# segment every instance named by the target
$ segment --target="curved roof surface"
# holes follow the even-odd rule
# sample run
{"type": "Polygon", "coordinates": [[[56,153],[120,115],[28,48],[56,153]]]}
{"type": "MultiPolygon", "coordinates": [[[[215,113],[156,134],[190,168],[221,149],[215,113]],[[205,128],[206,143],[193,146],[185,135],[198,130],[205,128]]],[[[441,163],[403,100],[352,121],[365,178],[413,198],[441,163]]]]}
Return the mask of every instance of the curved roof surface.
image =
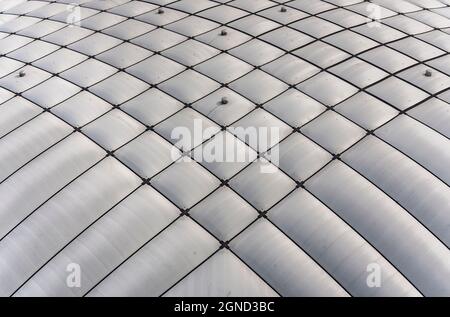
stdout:
{"type": "Polygon", "coordinates": [[[42,1],[0,0],[0,296],[131,296],[423,296],[450,295],[450,0],[290,0],[148,0],[82,0],[42,1]],[[247,161],[210,162],[198,158],[197,147],[225,140],[247,155],[247,161]],[[276,137],[262,149],[233,132],[235,127],[276,129],[276,137]],[[183,126],[195,135],[189,146],[179,147],[174,131],[183,126]],[[80,285],[69,285],[68,275],[81,268],[80,285]],[[269,161],[279,167],[265,173],[269,161]],[[270,154],[278,151],[277,164],[270,154]]]}

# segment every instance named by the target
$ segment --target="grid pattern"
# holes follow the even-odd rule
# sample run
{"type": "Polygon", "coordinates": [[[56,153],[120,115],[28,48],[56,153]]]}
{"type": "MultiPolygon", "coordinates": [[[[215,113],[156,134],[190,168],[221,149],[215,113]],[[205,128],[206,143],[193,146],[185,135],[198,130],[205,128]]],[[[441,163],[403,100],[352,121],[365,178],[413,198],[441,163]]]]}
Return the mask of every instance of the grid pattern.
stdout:
{"type": "Polygon", "coordinates": [[[150,0],[40,1],[2,0],[0,6],[0,296],[419,296],[450,296],[450,76],[450,18],[448,2],[443,0],[308,0],[150,0]],[[248,163],[204,163],[198,159],[196,148],[224,137],[249,156],[248,163]],[[231,133],[230,127],[278,127],[282,139],[262,150],[231,133]],[[212,134],[194,141],[192,148],[179,148],[180,161],[172,162],[173,139],[170,131],[179,126],[191,127],[196,119],[212,134]],[[77,262],[83,270],[81,288],[66,287],[67,265],[77,262]],[[381,287],[367,287],[367,265],[377,263],[383,271],[381,287]],[[279,170],[269,175],[259,172],[276,147],[280,152],[279,170]],[[223,97],[227,105],[216,106],[223,97]]]}

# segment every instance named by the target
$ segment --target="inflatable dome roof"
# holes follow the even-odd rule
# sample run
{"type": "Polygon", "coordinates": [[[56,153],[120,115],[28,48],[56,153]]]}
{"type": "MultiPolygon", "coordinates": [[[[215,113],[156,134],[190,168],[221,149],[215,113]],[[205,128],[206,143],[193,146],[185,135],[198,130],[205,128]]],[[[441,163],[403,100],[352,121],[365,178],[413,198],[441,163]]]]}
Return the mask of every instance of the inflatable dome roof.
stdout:
{"type": "Polygon", "coordinates": [[[450,0],[138,0],[0,0],[0,296],[450,296],[450,0]]]}

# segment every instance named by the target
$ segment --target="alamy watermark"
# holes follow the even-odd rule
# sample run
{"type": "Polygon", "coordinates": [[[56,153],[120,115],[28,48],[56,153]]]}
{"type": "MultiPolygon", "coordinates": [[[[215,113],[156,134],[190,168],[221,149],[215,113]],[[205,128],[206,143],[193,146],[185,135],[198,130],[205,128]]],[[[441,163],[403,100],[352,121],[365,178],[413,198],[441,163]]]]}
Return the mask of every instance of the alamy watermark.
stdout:
{"type": "Polygon", "coordinates": [[[72,4],[67,5],[66,10],[67,11],[69,12],[66,19],[66,23],[69,24],[69,27],[78,26],[78,27],[81,26],[81,9],[79,5],[75,3],[70,3],[72,4]]]}
{"type": "Polygon", "coordinates": [[[280,132],[279,127],[228,127],[225,133],[218,133],[216,127],[211,127],[203,129],[203,123],[201,119],[194,119],[193,130],[186,127],[177,127],[172,130],[170,139],[177,140],[171,152],[171,157],[174,162],[185,162],[190,160],[187,156],[180,157],[179,150],[186,151],[190,151],[195,147],[195,160],[201,163],[221,163],[225,162],[230,163],[244,163],[253,161],[248,151],[244,151],[238,144],[239,141],[234,138],[227,137],[226,133],[230,133],[246,144],[252,149],[264,154],[265,160],[261,160],[262,163],[260,171],[263,173],[274,173],[278,170],[279,162],[279,150],[277,145],[280,141],[280,132]],[[210,140],[204,143],[200,143],[204,140],[210,140]],[[200,144],[196,148],[195,144],[200,144]]]}
{"type": "Polygon", "coordinates": [[[75,263],[71,263],[67,265],[66,270],[68,273],[66,280],[66,283],[67,287],[72,288],[80,288],[81,286],[81,268],[79,264],[75,263]]]}
{"type": "Polygon", "coordinates": [[[366,269],[368,273],[366,280],[366,283],[369,288],[380,288],[381,286],[382,272],[381,266],[377,263],[369,263],[366,269]]]}
{"type": "Polygon", "coordinates": [[[366,24],[369,26],[367,27],[372,28],[377,28],[381,27],[381,25],[380,21],[382,16],[381,13],[381,8],[379,5],[372,3],[371,3],[367,5],[366,10],[369,14],[368,17],[372,20],[366,24]]]}

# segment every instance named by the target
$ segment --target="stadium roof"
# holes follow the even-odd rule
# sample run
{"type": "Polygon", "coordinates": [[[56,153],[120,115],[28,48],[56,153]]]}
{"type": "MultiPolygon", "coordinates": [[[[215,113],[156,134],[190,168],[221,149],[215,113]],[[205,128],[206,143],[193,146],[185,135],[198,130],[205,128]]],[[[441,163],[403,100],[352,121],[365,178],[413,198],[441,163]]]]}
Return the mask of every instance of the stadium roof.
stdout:
{"type": "Polygon", "coordinates": [[[33,1],[0,0],[0,296],[450,296],[450,0],[283,0],[94,0],[33,1]],[[223,138],[235,145],[239,153],[248,153],[247,162],[205,162],[196,150],[223,138]],[[275,128],[279,138],[262,149],[232,131],[237,127],[275,128]],[[173,131],[183,126],[195,135],[191,147],[179,146],[173,131]],[[68,277],[77,266],[81,271],[81,284],[68,286],[68,277]],[[381,275],[378,285],[371,285],[371,279],[378,270],[381,275]],[[211,135],[196,133],[197,122],[211,135]],[[279,167],[266,174],[263,169],[269,164],[279,167]],[[270,154],[279,152],[277,165],[270,154]]]}

